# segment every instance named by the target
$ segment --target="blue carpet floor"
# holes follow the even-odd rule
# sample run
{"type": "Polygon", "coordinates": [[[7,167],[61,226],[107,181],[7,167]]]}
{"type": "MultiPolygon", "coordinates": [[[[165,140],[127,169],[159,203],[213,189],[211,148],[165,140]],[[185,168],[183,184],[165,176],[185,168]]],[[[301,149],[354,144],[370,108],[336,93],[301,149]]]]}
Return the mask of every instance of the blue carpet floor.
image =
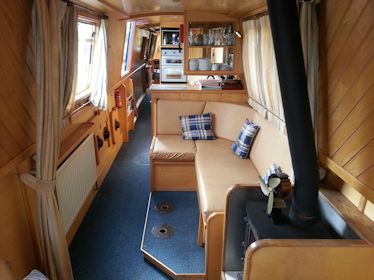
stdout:
{"type": "Polygon", "coordinates": [[[141,240],[146,213],[149,193],[149,148],[151,141],[150,110],[149,96],[143,101],[140,111],[139,118],[136,124],[136,130],[131,134],[129,143],[123,145],[88,212],[69,248],[75,280],[118,280],[148,280],[171,279],[145,260],[140,250],[141,240]]]}
{"type": "Polygon", "coordinates": [[[205,255],[204,248],[198,246],[196,242],[198,228],[199,212],[196,192],[154,192],[151,197],[147,223],[144,238],[143,250],[145,251],[169,267],[170,269],[179,274],[201,273],[205,273],[205,255]],[[174,230],[174,234],[170,237],[166,239],[155,238],[152,234],[152,227],[164,224],[172,226],[174,230]],[[176,207],[171,213],[163,213],[155,210],[155,206],[159,203],[164,203],[166,202],[170,203],[176,207]]]}

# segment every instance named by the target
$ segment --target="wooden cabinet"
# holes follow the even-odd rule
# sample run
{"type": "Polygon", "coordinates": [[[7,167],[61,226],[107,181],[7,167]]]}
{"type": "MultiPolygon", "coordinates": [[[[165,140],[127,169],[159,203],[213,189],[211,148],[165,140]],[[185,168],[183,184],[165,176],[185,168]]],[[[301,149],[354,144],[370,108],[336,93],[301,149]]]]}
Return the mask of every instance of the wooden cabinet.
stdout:
{"type": "Polygon", "coordinates": [[[135,128],[135,124],[137,117],[138,113],[137,115],[136,99],[134,91],[132,79],[126,79],[123,83],[114,90],[114,98],[119,94],[121,102],[120,106],[117,101],[118,118],[120,123],[120,127],[123,134],[123,142],[127,142],[129,137],[129,132],[135,128]]]}
{"type": "Polygon", "coordinates": [[[184,70],[187,75],[221,75],[242,74],[241,49],[240,28],[239,20],[219,14],[215,14],[203,12],[187,12],[185,19],[185,36],[184,51],[185,57],[184,70]]]}

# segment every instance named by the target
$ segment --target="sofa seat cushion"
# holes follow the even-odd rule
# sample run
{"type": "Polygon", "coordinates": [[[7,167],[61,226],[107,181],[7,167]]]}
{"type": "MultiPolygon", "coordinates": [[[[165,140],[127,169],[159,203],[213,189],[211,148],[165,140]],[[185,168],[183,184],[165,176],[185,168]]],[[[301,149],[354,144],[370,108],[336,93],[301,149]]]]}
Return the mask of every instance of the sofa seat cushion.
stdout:
{"type": "Polygon", "coordinates": [[[158,135],[155,139],[153,148],[150,152],[150,155],[153,160],[168,161],[195,161],[196,147],[194,141],[190,140],[183,140],[181,135],[158,135]]]}
{"type": "Polygon", "coordinates": [[[221,212],[225,210],[226,194],[231,187],[236,184],[240,184],[250,186],[259,186],[258,181],[259,174],[256,168],[250,159],[241,159],[234,154],[231,149],[232,141],[220,138],[212,141],[195,141],[197,150],[195,162],[195,166],[198,184],[199,205],[202,213],[204,222],[206,222],[208,216],[214,212],[221,212]]]}

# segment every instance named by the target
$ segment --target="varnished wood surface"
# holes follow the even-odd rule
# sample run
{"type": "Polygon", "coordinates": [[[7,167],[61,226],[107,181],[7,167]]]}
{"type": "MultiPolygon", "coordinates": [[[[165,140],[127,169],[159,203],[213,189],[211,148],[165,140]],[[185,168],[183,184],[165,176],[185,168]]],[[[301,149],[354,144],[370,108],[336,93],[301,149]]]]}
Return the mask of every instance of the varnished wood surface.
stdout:
{"type": "MultiPolygon", "coordinates": [[[[0,9],[0,40],[1,44],[0,53],[0,74],[2,81],[0,95],[1,100],[0,105],[0,168],[25,150],[35,142],[35,129],[36,115],[35,92],[35,78],[27,62],[26,54],[30,46],[28,43],[28,34],[30,23],[30,17],[32,1],[23,0],[13,1],[6,0],[2,2],[4,8],[0,9]]],[[[28,61],[32,62],[32,52],[28,61]]]]}
{"type": "Polygon", "coordinates": [[[94,125],[94,123],[93,123],[87,122],[89,123],[84,123],[73,125],[76,128],[72,130],[71,134],[67,135],[60,145],[60,154],[58,162],[58,164],[61,164],[80,144],[90,133],[91,135],[94,125]]]}
{"type": "Polygon", "coordinates": [[[342,194],[337,191],[326,186],[325,188],[321,188],[320,191],[324,198],[330,202],[338,213],[343,217],[350,226],[358,235],[362,239],[366,241],[369,245],[374,246],[374,223],[367,217],[362,213],[346,198],[342,194]]]}
{"type": "Polygon", "coordinates": [[[374,195],[367,195],[374,192],[374,83],[374,22],[372,18],[374,10],[374,2],[365,0],[345,0],[339,1],[327,0],[321,2],[319,6],[320,26],[320,88],[319,105],[318,148],[330,161],[343,171],[336,175],[348,177],[355,182],[348,182],[370,200],[374,202],[374,195]]]}
{"type": "Polygon", "coordinates": [[[209,280],[213,280],[220,279],[221,272],[222,266],[223,246],[224,230],[224,222],[225,214],[221,212],[215,212],[209,216],[207,220],[205,240],[205,258],[207,278],[209,280]]]}
{"type": "Polygon", "coordinates": [[[322,280],[326,279],[333,280],[350,280],[354,279],[367,280],[371,280],[374,273],[374,266],[371,264],[374,257],[374,248],[364,244],[360,241],[344,240],[278,240],[264,239],[251,244],[246,253],[244,268],[244,280],[297,280],[301,279],[306,280],[322,280]]]}
{"type": "Polygon", "coordinates": [[[80,1],[105,11],[111,10],[122,13],[129,16],[141,14],[157,13],[160,12],[166,13],[171,12],[182,12],[185,10],[196,10],[214,12],[222,14],[227,14],[231,16],[239,17],[244,16],[251,12],[266,6],[266,0],[235,1],[227,0],[183,0],[179,1],[165,0],[147,0],[143,1],[133,0],[80,0],[80,1]]]}

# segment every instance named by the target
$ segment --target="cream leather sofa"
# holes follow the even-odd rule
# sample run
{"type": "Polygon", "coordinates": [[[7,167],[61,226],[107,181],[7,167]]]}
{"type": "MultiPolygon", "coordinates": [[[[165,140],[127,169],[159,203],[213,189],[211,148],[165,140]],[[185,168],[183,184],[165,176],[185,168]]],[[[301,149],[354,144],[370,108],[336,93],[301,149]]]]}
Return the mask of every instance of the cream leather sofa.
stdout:
{"type": "Polygon", "coordinates": [[[213,230],[209,234],[209,218],[214,217],[216,213],[224,213],[226,201],[226,194],[233,185],[237,184],[258,187],[258,175],[264,175],[271,164],[276,163],[281,166],[284,172],[290,174],[292,166],[287,137],[281,133],[269,122],[248,106],[216,102],[159,100],[154,104],[153,117],[153,141],[150,149],[151,169],[151,191],[178,190],[197,190],[201,216],[198,243],[202,244],[205,236],[205,242],[211,245],[206,244],[207,256],[206,264],[208,273],[210,262],[215,267],[220,260],[210,260],[219,258],[219,240],[212,241],[208,238],[219,239],[223,236],[217,236],[216,232],[223,228],[223,217],[211,222],[213,230]],[[195,141],[183,140],[179,120],[180,115],[200,114],[208,112],[213,112],[213,129],[217,140],[201,140],[195,141]],[[241,159],[232,152],[231,145],[235,140],[246,118],[261,126],[250,152],[250,159],[241,159]],[[208,251],[218,250],[216,254],[208,251]]]}

